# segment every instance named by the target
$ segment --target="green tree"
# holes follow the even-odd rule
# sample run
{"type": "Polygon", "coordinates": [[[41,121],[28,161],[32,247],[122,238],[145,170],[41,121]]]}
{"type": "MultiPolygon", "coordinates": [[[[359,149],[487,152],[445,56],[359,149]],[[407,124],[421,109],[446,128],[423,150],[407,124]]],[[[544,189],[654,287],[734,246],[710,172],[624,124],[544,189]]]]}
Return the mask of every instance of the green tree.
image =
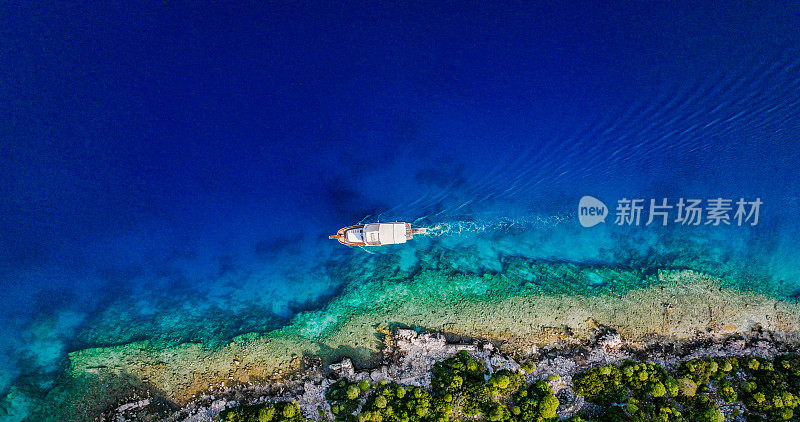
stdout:
{"type": "Polygon", "coordinates": [[[551,394],[546,394],[539,403],[539,413],[542,418],[547,419],[555,418],[557,415],[557,409],[560,404],[558,399],[555,395],[551,394]]]}
{"type": "Polygon", "coordinates": [[[659,382],[655,384],[654,384],[651,390],[651,393],[653,397],[662,397],[667,393],[665,385],[659,382]]]}

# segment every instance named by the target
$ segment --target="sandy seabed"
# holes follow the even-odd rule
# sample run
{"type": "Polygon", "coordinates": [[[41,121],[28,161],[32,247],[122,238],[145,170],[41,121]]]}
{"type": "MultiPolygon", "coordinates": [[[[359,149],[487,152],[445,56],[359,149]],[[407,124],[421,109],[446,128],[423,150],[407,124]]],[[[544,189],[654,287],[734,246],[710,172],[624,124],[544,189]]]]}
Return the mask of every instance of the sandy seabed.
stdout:
{"type": "Polygon", "coordinates": [[[123,390],[133,383],[176,405],[185,405],[200,393],[226,386],[262,384],[291,377],[300,366],[304,355],[319,355],[331,361],[347,355],[359,365],[367,366],[380,350],[382,335],[392,326],[416,327],[460,337],[487,339],[499,345],[502,351],[517,356],[533,355],[542,347],[567,347],[591,341],[600,326],[615,329],[628,345],[647,347],[655,342],[712,339],[761,330],[776,333],[782,342],[793,343],[800,341],[800,304],[775,299],[760,293],[746,292],[730,287],[721,279],[693,271],[663,271],[647,276],[615,269],[582,268],[571,266],[550,266],[542,277],[561,278],[567,283],[579,283],[598,279],[625,284],[637,278],[648,278],[646,287],[605,290],[595,294],[558,294],[537,292],[535,283],[525,283],[520,290],[518,280],[503,276],[443,276],[424,272],[405,283],[377,281],[356,285],[321,310],[299,314],[287,327],[265,334],[252,333],[240,336],[223,346],[213,348],[194,343],[185,343],[165,348],[153,346],[147,341],[112,347],[81,350],[70,354],[68,375],[81,386],[67,395],[80,394],[79,405],[85,409],[105,405],[115,396],[106,390],[98,402],[91,385],[98,380],[127,379],[117,385],[123,390]]]}

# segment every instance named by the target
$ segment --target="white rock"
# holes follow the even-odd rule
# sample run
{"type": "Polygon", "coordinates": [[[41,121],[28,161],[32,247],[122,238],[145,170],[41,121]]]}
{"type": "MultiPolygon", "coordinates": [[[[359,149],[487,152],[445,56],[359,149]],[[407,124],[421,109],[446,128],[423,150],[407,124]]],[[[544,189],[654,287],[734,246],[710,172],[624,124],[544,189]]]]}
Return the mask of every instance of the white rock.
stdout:
{"type": "Polygon", "coordinates": [[[352,378],[355,374],[354,368],[352,362],[349,358],[344,358],[340,363],[336,364],[330,364],[329,368],[340,377],[348,378],[352,378]]]}
{"type": "Polygon", "coordinates": [[[622,344],[622,340],[620,335],[616,332],[609,332],[602,336],[598,340],[598,345],[607,349],[612,350],[618,349],[622,344]]]}

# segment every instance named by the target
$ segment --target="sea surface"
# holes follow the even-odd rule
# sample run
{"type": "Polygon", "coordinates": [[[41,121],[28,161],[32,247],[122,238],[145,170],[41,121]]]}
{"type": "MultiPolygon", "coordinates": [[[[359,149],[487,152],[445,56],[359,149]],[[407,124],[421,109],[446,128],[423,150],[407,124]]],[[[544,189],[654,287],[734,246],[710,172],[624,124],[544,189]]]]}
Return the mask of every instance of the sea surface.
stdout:
{"type": "Polygon", "coordinates": [[[0,41],[0,381],[0,395],[24,385],[4,400],[0,414],[17,419],[56,383],[69,351],[147,339],[166,345],[189,341],[215,345],[247,332],[267,333],[285,325],[300,312],[321,309],[344,289],[343,263],[363,261],[365,270],[385,274],[386,261],[408,273],[430,256],[456,256],[449,268],[462,273],[501,273],[511,258],[644,269],[691,268],[740,280],[736,286],[788,300],[800,299],[800,49],[800,8],[792,2],[708,4],[633,2],[620,5],[452,4],[431,7],[413,3],[117,4],[38,2],[2,6],[0,41]],[[348,248],[326,238],[342,226],[372,221],[404,221],[431,228],[431,236],[384,248],[348,248]],[[710,225],[706,208],[699,226],[675,222],[680,199],[731,199],[730,224],[710,225]],[[607,205],[606,221],[588,229],[579,225],[578,202],[590,195],[607,205]],[[625,199],[644,200],[640,224],[616,224],[617,206],[625,199]],[[666,226],[647,222],[651,199],[672,205],[666,226]],[[739,225],[735,217],[738,201],[761,201],[758,216],[739,225]]]}

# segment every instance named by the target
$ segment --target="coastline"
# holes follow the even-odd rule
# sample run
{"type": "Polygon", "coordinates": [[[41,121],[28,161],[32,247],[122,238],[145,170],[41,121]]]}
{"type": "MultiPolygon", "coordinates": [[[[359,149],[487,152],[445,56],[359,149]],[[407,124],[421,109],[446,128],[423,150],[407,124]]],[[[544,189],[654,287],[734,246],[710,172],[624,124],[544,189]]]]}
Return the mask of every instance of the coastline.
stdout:
{"type": "MultiPolygon", "coordinates": [[[[306,357],[294,377],[276,381],[269,385],[245,385],[223,388],[199,396],[179,410],[162,414],[163,420],[193,422],[216,420],[227,409],[235,409],[241,406],[258,406],[270,403],[296,403],[302,415],[310,420],[332,420],[329,391],[339,379],[352,383],[368,382],[378,386],[387,383],[430,390],[432,386],[432,371],[437,364],[462,352],[485,363],[490,373],[509,371],[523,374],[524,383],[530,384],[544,379],[561,401],[558,417],[565,420],[582,412],[596,412],[601,410],[575,391],[574,376],[594,368],[623,365],[632,362],[653,364],[674,372],[687,362],[705,359],[752,358],[769,359],[797,352],[800,341],[777,340],[776,333],[765,331],[701,340],[676,340],[664,343],[632,344],[623,341],[617,332],[605,326],[595,331],[594,338],[582,345],[549,348],[524,357],[506,354],[489,340],[450,341],[445,334],[395,328],[383,338],[382,360],[373,367],[357,369],[348,357],[326,366],[320,358],[306,357]]],[[[151,399],[140,399],[119,406],[103,415],[106,420],[141,420],[153,415],[144,409],[152,403],[151,399]]],[[[732,411],[741,412],[746,408],[740,403],[718,402],[728,416],[732,411]]]]}
{"type": "Polygon", "coordinates": [[[523,359],[550,350],[567,350],[594,342],[599,330],[612,329],[629,350],[646,350],[657,342],[688,343],[768,333],[777,344],[796,345],[800,338],[800,305],[725,286],[725,280],[693,271],[660,271],[648,277],[633,271],[546,265],[549,276],[573,282],[604,278],[621,284],[645,281],[645,287],[578,295],[537,293],[536,284],[521,284],[519,279],[501,274],[489,277],[468,275],[442,276],[425,271],[401,284],[376,277],[371,284],[360,284],[349,289],[323,309],[297,315],[287,327],[264,334],[240,335],[224,346],[210,347],[191,342],[159,348],[146,341],[111,347],[80,350],[69,354],[68,383],[50,392],[41,413],[69,402],[77,419],[79,412],[95,413],[153,396],[166,410],[188,405],[204,394],[280,384],[303,379],[309,357],[320,356],[322,366],[349,356],[358,368],[374,366],[382,361],[385,335],[398,327],[410,327],[441,333],[454,340],[482,339],[491,342],[501,353],[523,359]],[[91,386],[99,380],[112,387],[97,392],[91,386]]]}

